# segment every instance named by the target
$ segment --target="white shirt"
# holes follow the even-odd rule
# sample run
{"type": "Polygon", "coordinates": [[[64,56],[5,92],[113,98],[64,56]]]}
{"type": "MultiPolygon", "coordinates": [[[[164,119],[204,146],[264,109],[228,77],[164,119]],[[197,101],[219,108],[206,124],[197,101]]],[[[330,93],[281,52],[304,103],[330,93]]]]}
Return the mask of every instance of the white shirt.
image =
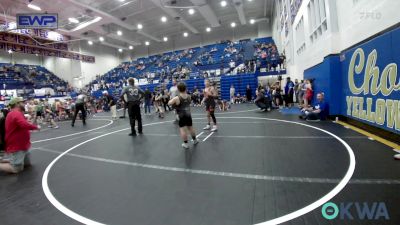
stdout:
{"type": "Polygon", "coordinates": [[[171,87],[170,88],[170,92],[169,90],[170,94],[171,98],[172,98],[176,97],[178,93],[177,94],[178,90],[176,85],[171,87]]]}
{"type": "Polygon", "coordinates": [[[232,87],[230,89],[230,94],[232,97],[235,93],[235,89],[236,88],[232,87]]]}

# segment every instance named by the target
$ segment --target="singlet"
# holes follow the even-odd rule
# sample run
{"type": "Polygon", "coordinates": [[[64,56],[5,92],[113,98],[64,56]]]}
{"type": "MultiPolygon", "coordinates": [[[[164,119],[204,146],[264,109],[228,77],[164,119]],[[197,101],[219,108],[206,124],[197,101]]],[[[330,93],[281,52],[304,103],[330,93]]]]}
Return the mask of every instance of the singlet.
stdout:
{"type": "MultiPolygon", "coordinates": [[[[207,105],[211,105],[215,104],[215,100],[213,99],[217,98],[211,95],[208,95],[206,99],[205,100],[205,104],[207,105]]],[[[206,89],[207,89],[209,93],[210,91],[212,95],[212,89],[216,90],[214,89],[216,88],[209,87],[207,88],[206,88],[205,87],[204,92],[206,92],[206,89]]]]}
{"type": "Polygon", "coordinates": [[[176,108],[177,112],[180,117],[186,116],[190,116],[191,115],[190,110],[191,99],[190,95],[187,95],[187,97],[185,100],[180,94],[179,96],[180,104],[176,106],[176,108]]]}
{"type": "Polygon", "coordinates": [[[35,111],[38,112],[43,112],[43,106],[40,102],[37,106],[36,104],[35,111]]]}

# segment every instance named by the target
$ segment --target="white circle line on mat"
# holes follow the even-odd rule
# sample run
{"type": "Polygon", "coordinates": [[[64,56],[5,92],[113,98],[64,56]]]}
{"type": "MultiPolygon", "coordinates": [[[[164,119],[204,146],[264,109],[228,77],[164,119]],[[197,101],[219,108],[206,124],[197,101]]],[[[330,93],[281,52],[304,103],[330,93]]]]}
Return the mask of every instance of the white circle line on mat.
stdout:
{"type": "Polygon", "coordinates": [[[105,119],[92,119],[90,120],[103,121],[109,121],[109,123],[105,125],[99,127],[84,131],[70,134],[66,135],[64,135],[56,137],[45,139],[34,141],[30,142],[33,143],[39,143],[52,140],[59,139],[61,138],[73,136],[81,134],[86,133],[97,130],[104,128],[113,124],[113,120],[105,119]]]}
{"type": "MultiPolygon", "coordinates": [[[[339,182],[334,188],[325,195],[314,202],[302,208],[276,218],[263,222],[257,224],[259,225],[271,225],[280,224],[292,220],[308,213],[323,205],[324,204],[340,193],[349,182],[354,172],[356,163],[354,153],[350,146],[343,140],[339,137],[332,133],[323,129],[306,124],[297,122],[270,118],[248,117],[218,117],[222,119],[242,119],[265,120],[276,121],[295,124],[315,129],[330,135],[339,141],[343,145],[345,146],[349,156],[349,166],[344,177],[339,182]]],[[[42,187],[45,195],[50,202],[54,206],[60,211],[69,217],[79,222],[86,224],[104,224],[85,217],[69,209],[56,199],[49,188],[48,181],[49,172],[56,162],[66,154],[80,146],[97,139],[106,136],[129,129],[131,128],[125,128],[119,130],[110,132],[90,139],[72,147],[55,158],[46,168],[42,178],[42,187]]],[[[173,121],[163,121],[161,122],[157,122],[144,125],[142,126],[148,126],[170,122],[173,121]]],[[[205,118],[194,118],[194,120],[203,119],[205,118]]]]}

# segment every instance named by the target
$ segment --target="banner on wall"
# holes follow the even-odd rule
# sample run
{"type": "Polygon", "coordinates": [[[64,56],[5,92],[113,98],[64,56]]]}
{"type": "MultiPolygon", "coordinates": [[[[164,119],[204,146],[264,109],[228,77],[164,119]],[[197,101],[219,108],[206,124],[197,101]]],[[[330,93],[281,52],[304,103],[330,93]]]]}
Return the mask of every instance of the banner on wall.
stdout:
{"type": "Polygon", "coordinates": [[[348,79],[343,79],[344,96],[342,96],[342,102],[346,102],[342,106],[342,114],[360,121],[400,134],[400,77],[398,74],[398,67],[400,64],[400,50],[397,43],[400,43],[400,29],[396,29],[348,51],[344,52],[344,60],[342,63],[342,70],[343,76],[348,79]]]}
{"type": "Polygon", "coordinates": [[[6,30],[10,30],[9,33],[13,33],[26,35],[30,35],[30,36],[49,40],[54,41],[65,41],[70,40],[70,37],[59,33],[54,31],[41,29],[17,29],[17,23],[13,22],[10,22],[6,24],[3,20],[0,20],[0,25],[1,25],[5,26],[6,30]]]}
{"type": "Polygon", "coordinates": [[[89,63],[95,63],[95,56],[89,56],[76,53],[63,50],[68,48],[63,46],[59,44],[46,45],[46,47],[38,46],[33,46],[20,43],[25,42],[26,38],[19,42],[19,37],[15,39],[12,38],[17,36],[13,34],[9,35],[6,33],[0,33],[0,50],[6,51],[11,50],[14,52],[29,54],[36,54],[46,56],[51,56],[56,57],[67,58],[71,59],[78,60],[89,63]],[[6,40],[13,40],[11,41],[4,41],[6,40]]]}
{"type": "MultiPolygon", "coordinates": [[[[17,26],[15,22],[11,22],[7,24],[6,28],[10,32],[0,32],[0,50],[6,51],[11,50],[14,52],[29,54],[36,54],[45,56],[49,56],[73,59],[78,60],[89,63],[95,63],[95,57],[72,52],[68,52],[68,44],[64,43],[52,43],[55,41],[66,41],[70,40],[70,37],[60,34],[54,31],[49,30],[37,29],[16,29],[17,26]]],[[[0,20],[0,25],[4,25],[6,23],[0,20]]]]}

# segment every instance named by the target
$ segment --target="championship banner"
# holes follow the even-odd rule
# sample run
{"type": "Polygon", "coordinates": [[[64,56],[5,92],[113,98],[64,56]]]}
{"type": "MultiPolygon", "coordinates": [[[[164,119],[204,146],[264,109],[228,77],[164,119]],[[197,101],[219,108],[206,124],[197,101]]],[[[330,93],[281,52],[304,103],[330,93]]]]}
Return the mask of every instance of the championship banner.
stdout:
{"type": "Polygon", "coordinates": [[[96,57],[92,56],[81,55],[81,61],[90,63],[94,63],[95,62],[95,58],[96,57]]]}
{"type": "Polygon", "coordinates": [[[68,51],[68,45],[63,43],[54,43],[53,46],[55,49],[68,51]]]}
{"type": "MultiPolygon", "coordinates": [[[[60,34],[54,31],[49,30],[37,29],[17,29],[17,24],[14,22],[9,22],[6,26],[6,30],[10,30],[7,32],[17,34],[28,35],[37,38],[45,39],[53,41],[66,41],[70,40],[70,37],[65,35],[60,34]]],[[[5,25],[5,22],[2,20],[0,20],[0,25],[5,25]]]]}
{"type": "MultiPolygon", "coordinates": [[[[11,50],[15,52],[30,54],[36,54],[44,56],[49,56],[67,58],[81,61],[89,63],[95,63],[95,57],[93,56],[82,55],[78,53],[70,52],[68,50],[68,44],[64,43],[52,43],[55,41],[66,41],[71,39],[67,36],[63,35],[53,31],[38,29],[16,29],[17,27],[16,23],[12,22],[7,24],[7,28],[11,32],[0,32],[0,50],[6,51],[11,50]],[[31,39],[35,37],[35,40],[31,39]]],[[[0,24],[5,24],[5,22],[0,20],[0,24]]],[[[36,17],[35,22],[41,18],[36,17]]]]}
{"type": "Polygon", "coordinates": [[[341,101],[345,104],[342,104],[342,114],[368,124],[379,127],[392,132],[400,134],[400,77],[398,74],[398,65],[400,65],[400,50],[398,46],[400,42],[400,28],[389,32],[351,49],[343,53],[342,70],[342,74],[345,78],[343,81],[343,95],[341,101]]]}
{"type": "Polygon", "coordinates": [[[35,43],[31,38],[24,36],[20,35],[22,36],[18,36],[18,40],[16,41],[20,44],[29,45],[36,45],[36,41],[35,43]]]}
{"type": "Polygon", "coordinates": [[[17,35],[9,33],[2,33],[4,32],[0,33],[0,41],[11,42],[16,43],[17,41],[17,35]]]}

